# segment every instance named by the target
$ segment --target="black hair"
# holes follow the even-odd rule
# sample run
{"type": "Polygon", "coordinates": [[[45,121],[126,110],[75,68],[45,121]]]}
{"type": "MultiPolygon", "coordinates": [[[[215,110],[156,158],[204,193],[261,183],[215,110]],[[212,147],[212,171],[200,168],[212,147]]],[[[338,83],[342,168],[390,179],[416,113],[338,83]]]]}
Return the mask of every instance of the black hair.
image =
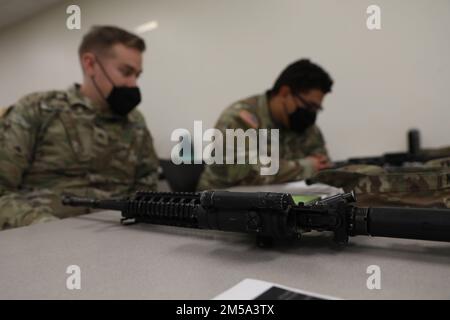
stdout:
{"type": "Polygon", "coordinates": [[[287,86],[295,93],[303,92],[312,89],[318,89],[325,93],[331,92],[333,81],[327,72],[318,65],[313,63],[308,59],[301,59],[291,64],[285,68],[279,76],[270,92],[271,95],[277,94],[282,86],[287,86]]]}

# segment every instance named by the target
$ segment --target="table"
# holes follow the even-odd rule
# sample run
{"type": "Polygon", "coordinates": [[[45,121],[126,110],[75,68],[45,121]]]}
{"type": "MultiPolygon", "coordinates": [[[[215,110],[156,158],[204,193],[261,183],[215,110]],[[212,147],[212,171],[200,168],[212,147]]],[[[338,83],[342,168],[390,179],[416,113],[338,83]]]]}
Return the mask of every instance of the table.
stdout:
{"type": "Polygon", "coordinates": [[[140,224],[125,226],[119,224],[119,212],[105,211],[73,218],[4,231],[0,232],[0,299],[211,299],[246,278],[259,279],[321,294],[347,299],[450,299],[450,243],[366,237],[353,237],[347,247],[336,247],[328,234],[314,234],[304,237],[301,242],[292,244],[281,244],[269,249],[262,249],[255,246],[254,238],[249,235],[222,232],[140,224]],[[69,290],[66,286],[67,275],[66,270],[69,265],[78,265],[81,270],[81,290],[69,290]],[[367,268],[372,265],[380,266],[381,273],[381,290],[369,290],[366,285],[368,277],[367,268]]]}

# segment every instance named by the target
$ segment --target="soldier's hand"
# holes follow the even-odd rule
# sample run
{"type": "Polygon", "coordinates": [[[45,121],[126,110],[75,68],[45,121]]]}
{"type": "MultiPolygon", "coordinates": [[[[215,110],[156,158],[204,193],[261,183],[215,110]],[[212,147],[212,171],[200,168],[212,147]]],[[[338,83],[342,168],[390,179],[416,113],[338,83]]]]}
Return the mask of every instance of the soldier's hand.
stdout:
{"type": "Polygon", "coordinates": [[[317,172],[318,171],[328,168],[329,168],[333,165],[330,162],[328,157],[324,155],[313,155],[308,157],[313,164],[313,165],[317,172]]]}

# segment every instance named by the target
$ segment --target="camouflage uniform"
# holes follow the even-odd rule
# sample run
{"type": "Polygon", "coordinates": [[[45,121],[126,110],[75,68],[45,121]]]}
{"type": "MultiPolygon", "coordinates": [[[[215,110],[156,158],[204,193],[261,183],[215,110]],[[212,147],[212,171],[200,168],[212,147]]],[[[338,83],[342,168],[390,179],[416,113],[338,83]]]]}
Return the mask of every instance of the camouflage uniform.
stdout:
{"type": "Polygon", "coordinates": [[[107,111],[101,111],[79,92],[79,86],[75,85],[66,91],[52,91],[27,95],[7,110],[0,120],[0,229],[21,226],[43,221],[72,216],[89,212],[84,209],[64,207],[60,205],[60,195],[91,196],[101,198],[124,196],[138,189],[156,189],[158,161],[152,143],[152,138],[146,126],[143,116],[136,110],[130,113],[127,118],[120,118],[107,111]]]}
{"type": "MultiPolygon", "coordinates": [[[[450,157],[444,157],[446,158],[441,158],[428,161],[426,164],[427,167],[437,167],[446,168],[450,168],[450,157]]],[[[450,148],[449,149],[450,151],[450,148]]]]}
{"type": "Polygon", "coordinates": [[[430,161],[422,167],[414,167],[384,168],[372,165],[350,165],[336,169],[323,170],[308,181],[312,183],[320,182],[342,188],[346,191],[354,190],[357,196],[359,205],[372,206],[381,206],[385,205],[394,206],[435,207],[450,208],[450,158],[440,159],[430,161]]]}
{"type": "MultiPolygon", "coordinates": [[[[260,185],[280,183],[308,178],[315,173],[315,169],[310,159],[306,159],[307,156],[316,155],[323,155],[328,156],[322,134],[317,126],[313,126],[300,135],[292,130],[280,129],[279,134],[279,170],[276,175],[260,175],[261,164],[219,164],[207,165],[202,175],[198,186],[199,190],[226,188],[237,185],[260,185]]],[[[221,115],[215,126],[222,132],[226,145],[225,129],[240,129],[244,130],[251,129],[273,129],[280,128],[273,121],[269,110],[267,94],[262,94],[237,102],[226,109],[221,115]]],[[[248,144],[245,149],[248,155],[248,144]]]]}
{"type": "MultiPolygon", "coordinates": [[[[450,146],[445,146],[447,147],[434,148],[422,149],[419,154],[423,156],[428,159],[436,159],[438,160],[437,164],[441,161],[448,161],[450,158],[450,146]]],[[[429,166],[433,164],[433,160],[429,160],[427,164],[429,166]]],[[[450,165],[446,165],[447,167],[450,165]]]]}

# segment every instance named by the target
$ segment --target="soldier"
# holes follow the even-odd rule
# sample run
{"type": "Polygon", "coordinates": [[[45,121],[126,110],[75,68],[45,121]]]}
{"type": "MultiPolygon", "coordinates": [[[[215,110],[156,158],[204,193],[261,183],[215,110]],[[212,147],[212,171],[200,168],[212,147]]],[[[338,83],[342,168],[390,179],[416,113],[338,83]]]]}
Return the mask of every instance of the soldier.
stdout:
{"type": "Polygon", "coordinates": [[[320,170],[329,167],[329,159],[322,134],[315,124],[317,115],[322,109],[322,102],[325,95],[331,91],[333,82],[328,73],[319,66],[305,59],[301,59],[288,66],[277,79],[272,89],[265,93],[242,100],[233,104],[222,113],[215,127],[221,131],[225,137],[225,129],[279,129],[279,171],[273,175],[260,175],[260,164],[215,164],[207,166],[200,179],[198,189],[202,190],[207,189],[226,188],[237,185],[258,185],[280,183],[309,178],[320,170]]]}
{"type": "Polygon", "coordinates": [[[139,189],[156,190],[158,160],[153,147],[152,138],[141,113],[135,109],[141,98],[136,82],[142,71],[142,54],[146,47],[142,38],[116,27],[98,26],[85,35],[79,48],[79,56],[83,73],[83,83],[74,85],[66,91],[54,91],[35,93],[26,96],[7,109],[0,121],[0,229],[22,226],[87,213],[81,209],[68,209],[60,204],[61,195],[91,196],[101,198],[125,196],[139,189]]]}

